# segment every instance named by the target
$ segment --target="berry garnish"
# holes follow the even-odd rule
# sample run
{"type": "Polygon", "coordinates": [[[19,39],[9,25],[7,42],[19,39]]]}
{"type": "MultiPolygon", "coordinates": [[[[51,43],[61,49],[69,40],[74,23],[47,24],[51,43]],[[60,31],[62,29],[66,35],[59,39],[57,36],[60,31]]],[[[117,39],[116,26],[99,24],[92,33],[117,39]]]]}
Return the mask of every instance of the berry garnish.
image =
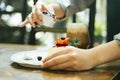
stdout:
{"type": "Polygon", "coordinates": [[[60,37],[62,38],[57,38],[55,42],[56,42],[56,46],[58,47],[63,46],[67,46],[67,45],[69,42],[69,38],[68,38],[60,37]]]}
{"type": "Polygon", "coordinates": [[[42,57],[40,56],[37,57],[38,61],[41,61],[42,57]]]}
{"type": "Polygon", "coordinates": [[[65,38],[63,37],[61,37],[61,40],[65,40],[65,38]]]}

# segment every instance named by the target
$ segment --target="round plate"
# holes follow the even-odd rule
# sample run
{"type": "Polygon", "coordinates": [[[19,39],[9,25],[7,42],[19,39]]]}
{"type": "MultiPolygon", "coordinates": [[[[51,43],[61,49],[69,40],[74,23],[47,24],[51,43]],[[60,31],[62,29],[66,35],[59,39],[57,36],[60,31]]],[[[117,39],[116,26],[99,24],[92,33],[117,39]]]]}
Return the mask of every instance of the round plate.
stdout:
{"type": "Polygon", "coordinates": [[[16,53],[12,55],[10,59],[14,62],[20,64],[21,66],[30,67],[36,68],[40,68],[40,67],[42,63],[42,61],[41,60],[47,56],[49,54],[47,52],[38,50],[33,50],[31,51],[25,51],[16,53]],[[37,58],[39,56],[43,58],[39,61],[37,58]]]}

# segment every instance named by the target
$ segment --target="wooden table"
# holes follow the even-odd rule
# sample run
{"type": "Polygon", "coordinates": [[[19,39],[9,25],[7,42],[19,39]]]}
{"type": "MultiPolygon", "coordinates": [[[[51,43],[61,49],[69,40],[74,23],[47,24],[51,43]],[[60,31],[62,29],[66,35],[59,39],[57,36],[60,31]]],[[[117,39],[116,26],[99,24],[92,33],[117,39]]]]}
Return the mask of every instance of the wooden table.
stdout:
{"type": "Polygon", "coordinates": [[[10,60],[10,56],[13,54],[18,52],[32,50],[39,49],[42,47],[38,46],[27,45],[11,44],[0,44],[0,80],[112,80],[112,78],[120,69],[120,61],[116,61],[106,64],[99,66],[94,69],[86,71],[73,72],[65,71],[58,71],[44,70],[40,69],[26,68],[19,65],[15,63],[14,63],[10,60]]]}

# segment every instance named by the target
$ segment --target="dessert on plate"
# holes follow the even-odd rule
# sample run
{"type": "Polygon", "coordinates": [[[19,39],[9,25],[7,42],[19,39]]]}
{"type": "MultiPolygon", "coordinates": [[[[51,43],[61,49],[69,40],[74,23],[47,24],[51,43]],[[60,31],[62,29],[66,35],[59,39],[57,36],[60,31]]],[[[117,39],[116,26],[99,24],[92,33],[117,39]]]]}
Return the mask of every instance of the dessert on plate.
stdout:
{"type": "Polygon", "coordinates": [[[53,54],[53,53],[65,48],[67,46],[73,46],[79,48],[81,47],[81,45],[78,39],[76,38],[71,39],[68,37],[64,38],[66,37],[60,37],[62,38],[57,38],[55,42],[56,45],[51,48],[48,49],[48,53],[49,55],[52,54],[53,54]]]}
{"type": "Polygon", "coordinates": [[[55,42],[56,45],[51,48],[48,49],[48,53],[49,55],[53,53],[62,49],[65,49],[63,48],[67,46],[69,42],[69,38],[60,37],[62,38],[57,38],[55,42]]]}

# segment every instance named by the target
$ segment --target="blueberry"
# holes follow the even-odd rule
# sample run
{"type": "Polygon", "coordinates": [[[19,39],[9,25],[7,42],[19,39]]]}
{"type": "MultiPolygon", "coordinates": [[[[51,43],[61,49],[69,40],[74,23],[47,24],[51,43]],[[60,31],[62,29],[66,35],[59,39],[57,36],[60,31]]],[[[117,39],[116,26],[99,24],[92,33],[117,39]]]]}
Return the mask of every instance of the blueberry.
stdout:
{"type": "Polygon", "coordinates": [[[42,57],[40,56],[37,57],[38,61],[41,61],[42,57]]]}
{"type": "Polygon", "coordinates": [[[65,38],[63,37],[61,37],[61,40],[65,40],[65,38]]]}

